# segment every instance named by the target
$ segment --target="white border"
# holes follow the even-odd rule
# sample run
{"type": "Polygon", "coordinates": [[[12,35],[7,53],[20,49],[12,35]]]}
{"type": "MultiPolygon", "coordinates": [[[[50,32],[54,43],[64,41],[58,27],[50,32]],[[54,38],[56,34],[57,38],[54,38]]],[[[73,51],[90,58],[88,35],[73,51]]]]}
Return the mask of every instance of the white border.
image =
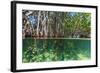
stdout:
{"type": "Polygon", "coordinates": [[[96,20],[95,16],[96,14],[95,9],[89,8],[69,7],[65,6],[67,7],[61,6],[63,7],[59,6],[51,6],[39,5],[35,5],[21,4],[17,4],[16,8],[17,7],[16,17],[17,15],[16,25],[17,31],[16,36],[17,34],[17,41],[16,39],[17,45],[15,46],[17,46],[16,50],[17,54],[17,58],[16,56],[17,62],[16,60],[17,64],[16,62],[17,68],[17,70],[28,69],[32,69],[43,68],[58,67],[63,67],[78,66],[93,65],[95,64],[95,60],[96,56],[95,57],[96,53],[96,50],[95,45],[96,47],[95,42],[96,44],[95,40],[96,36],[95,35],[96,30],[96,26],[95,22],[96,24],[95,18],[96,20]],[[91,60],[77,61],[65,61],[55,62],[51,62],[35,63],[22,63],[22,9],[31,10],[42,10],[51,11],[55,11],[70,12],[84,12],[91,13],[91,60]]]}

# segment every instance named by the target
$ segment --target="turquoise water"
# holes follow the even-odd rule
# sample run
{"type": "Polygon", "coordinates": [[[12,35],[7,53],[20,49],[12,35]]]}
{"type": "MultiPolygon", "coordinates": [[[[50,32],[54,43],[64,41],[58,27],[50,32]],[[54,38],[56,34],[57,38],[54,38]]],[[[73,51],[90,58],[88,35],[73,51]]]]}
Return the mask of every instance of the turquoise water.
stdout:
{"type": "Polygon", "coordinates": [[[76,60],[87,60],[91,58],[91,41],[88,39],[23,39],[23,50],[22,48],[23,52],[23,57],[22,59],[24,63],[33,62],[44,62],[49,61],[47,62],[54,61],[61,61],[76,60]]]}

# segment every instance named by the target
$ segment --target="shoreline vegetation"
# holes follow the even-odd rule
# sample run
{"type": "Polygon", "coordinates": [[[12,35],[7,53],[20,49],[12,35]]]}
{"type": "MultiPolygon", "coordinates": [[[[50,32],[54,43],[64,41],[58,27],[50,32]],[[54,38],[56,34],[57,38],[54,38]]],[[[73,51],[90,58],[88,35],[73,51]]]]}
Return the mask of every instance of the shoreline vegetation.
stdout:
{"type": "Polygon", "coordinates": [[[75,12],[61,12],[47,11],[29,10],[22,10],[22,12],[23,16],[22,14],[23,20],[22,18],[23,23],[22,30],[22,34],[23,38],[31,37],[36,38],[36,37],[41,38],[41,37],[48,38],[91,38],[90,34],[91,29],[90,25],[91,27],[91,13],[87,13],[75,12]]]}
{"type": "MultiPolygon", "coordinates": [[[[54,37],[50,38],[40,37],[31,38],[33,37],[29,38],[31,37],[27,38],[29,37],[25,38],[26,39],[34,39],[32,40],[37,39],[68,39],[73,40],[71,39],[78,40],[91,40],[91,38],[52,38],[54,37]]],[[[24,38],[23,37],[23,39],[24,39],[24,38]]]]}

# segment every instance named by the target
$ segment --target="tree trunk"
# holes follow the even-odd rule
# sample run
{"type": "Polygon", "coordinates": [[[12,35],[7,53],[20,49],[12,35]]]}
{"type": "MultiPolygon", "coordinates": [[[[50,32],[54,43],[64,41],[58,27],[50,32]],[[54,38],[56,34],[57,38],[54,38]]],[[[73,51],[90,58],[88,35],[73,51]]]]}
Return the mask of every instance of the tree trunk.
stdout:
{"type": "Polygon", "coordinates": [[[37,30],[37,36],[39,36],[39,29],[40,19],[41,11],[39,11],[38,15],[38,19],[37,30]]]}

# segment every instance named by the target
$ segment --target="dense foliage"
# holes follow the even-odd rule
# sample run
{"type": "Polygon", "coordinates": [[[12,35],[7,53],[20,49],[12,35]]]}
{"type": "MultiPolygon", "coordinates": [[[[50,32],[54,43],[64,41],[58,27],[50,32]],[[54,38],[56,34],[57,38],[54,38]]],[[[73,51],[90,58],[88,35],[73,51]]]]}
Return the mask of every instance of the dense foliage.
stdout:
{"type": "Polygon", "coordinates": [[[91,28],[90,30],[91,26],[90,28],[91,24],[91,13],[87,13],[75,12],[64,12],[48,11],[39,11],[23,10],[23,35],[24,39],[26,37],[34,37],[32,38],[41,37],[46,38],[50,37],[50,38],[54,37],[52,38],[56,37],[59,38],[57,37],[72,38],[90,38],[90,34],[91,28]]]}

